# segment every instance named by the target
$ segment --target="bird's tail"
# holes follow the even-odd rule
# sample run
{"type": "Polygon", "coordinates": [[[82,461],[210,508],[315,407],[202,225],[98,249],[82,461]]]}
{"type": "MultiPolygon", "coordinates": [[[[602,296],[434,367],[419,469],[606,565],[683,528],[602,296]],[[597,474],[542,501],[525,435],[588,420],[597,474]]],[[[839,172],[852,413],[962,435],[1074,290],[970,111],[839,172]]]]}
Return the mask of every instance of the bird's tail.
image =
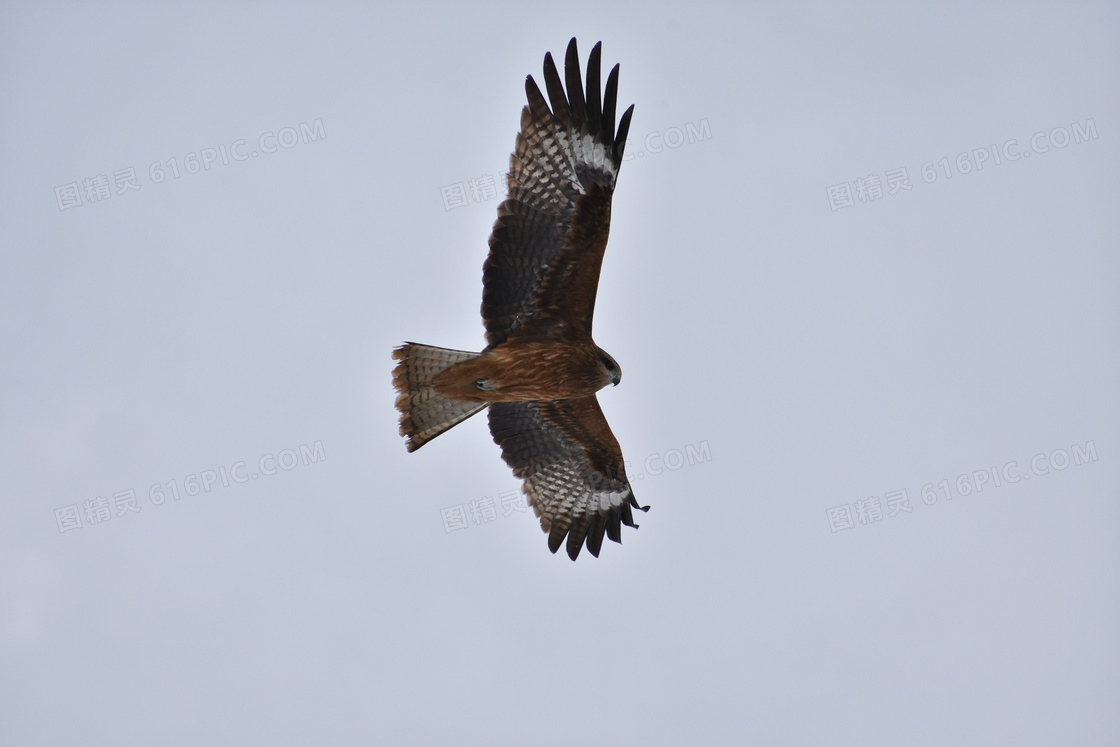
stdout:
{"type": "Polygon", "coordinates": [[[393,351],[393,358],[398,361],[393,373],[393,382],[397,391],[396,406],[400,413],[400,434],[406,438],[406,448],[411,452],[486,407],[485,403],[459,401],[447,397],[435,390],[432,382],[439,374],[458,363],[479,357],[478,353],[436,347],[412,343],[406,343],[393,351]]]}

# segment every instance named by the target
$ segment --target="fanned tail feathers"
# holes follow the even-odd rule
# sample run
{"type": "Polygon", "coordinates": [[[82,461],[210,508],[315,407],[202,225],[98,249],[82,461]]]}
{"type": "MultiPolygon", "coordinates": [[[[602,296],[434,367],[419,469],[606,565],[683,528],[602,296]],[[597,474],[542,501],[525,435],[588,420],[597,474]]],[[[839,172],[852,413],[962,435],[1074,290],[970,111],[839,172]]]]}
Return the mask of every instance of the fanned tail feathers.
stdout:
{"type": "Polygon", "coordinates": [[[396,406],[400,413],[400,434],[406,438],[406,448],[411,452],[486,407],[486,403],[464,402],[446,397],[435,390],[432,382],[440,373],[461,362],[478,357],[478,353],[448,349],[412,343],[406,343],[393,351],[393,358],[399,362],[393,371],[393,383],[397,391],[396,406]]]}

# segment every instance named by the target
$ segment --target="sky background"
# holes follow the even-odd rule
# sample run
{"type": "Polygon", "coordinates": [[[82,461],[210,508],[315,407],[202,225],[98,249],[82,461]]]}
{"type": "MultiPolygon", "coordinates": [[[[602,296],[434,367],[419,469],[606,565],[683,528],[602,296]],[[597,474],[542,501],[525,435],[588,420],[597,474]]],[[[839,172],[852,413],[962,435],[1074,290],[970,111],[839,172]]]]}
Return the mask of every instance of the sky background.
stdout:
{"type": "Polygon", "coordinates": [[[1120,743],[1120,138],[1120,13],[1114,4],[950,4],[923,10],[881,5],[447,4],[388,10],[357,4],[4,4],[0,10],[0,340],[0,743],[5,745],[422,744],[1114,745],[1120,743]],[[619,105],[636,104],[598,296],[595,340],[622,364],[624,383],[600,394],[639,500],[653,507],[597,558],[551,555],[536,519],[511,501],[518,487],[479,415],[411,455],[398,434],[389,352],[404,340],[481,350],[481,269],[524,99],[524,79],[575,35],[585,56],[602,39],[604,72],[620,61],[619,105]]]}

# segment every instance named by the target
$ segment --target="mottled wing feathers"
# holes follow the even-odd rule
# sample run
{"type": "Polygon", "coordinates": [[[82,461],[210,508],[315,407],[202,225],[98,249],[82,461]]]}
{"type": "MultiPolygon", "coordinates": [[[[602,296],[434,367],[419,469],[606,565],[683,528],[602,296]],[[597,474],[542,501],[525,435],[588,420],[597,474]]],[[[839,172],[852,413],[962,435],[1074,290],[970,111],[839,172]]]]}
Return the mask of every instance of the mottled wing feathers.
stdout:
{"type": "Polygon", "coordinates": [[[575,560],[585,543],[591,554],[598,557],[604,536],[621,543],[621,524],[636,527],[631,509],[649,510],[637,503],[626,477],[620,449],[594,396],[579,399],[491,403],[489,415],[491,434],[501,448],[503,457],[516,476],[524,481],[522,488],[548,536],[549,549],[554,553],[565,543],[568,556],[575,560]]]}
{"type": "Polygon", "coordinates": [[[600,100],[600,44],[596,44],[589,58],[586,93],[581,78],[575,39],[571,40],[565,58],[565,87],[550,53],[544,59],[544,81],[548,102],[531,75],[526,80],[527,105],[523,109],[507,182],[509,197],[500,205],[490,240],[490,252],[484,266],[482,314],[490,347],[498,345],[517,333],[527,338],[562,340],[589,340],[599,273],[609,231],[611,197],[622,158],[633,107],[626,110],[615,132],[618,66],[611,70],[604,95],[600,100]]]}

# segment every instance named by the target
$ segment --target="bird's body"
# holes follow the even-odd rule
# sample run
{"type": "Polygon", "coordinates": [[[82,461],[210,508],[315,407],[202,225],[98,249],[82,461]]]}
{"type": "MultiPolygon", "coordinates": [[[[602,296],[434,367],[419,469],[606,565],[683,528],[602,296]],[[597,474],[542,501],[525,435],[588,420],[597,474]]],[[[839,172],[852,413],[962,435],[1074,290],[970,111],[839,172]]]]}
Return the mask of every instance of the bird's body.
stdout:
{"type": "Polygon", "coordinates": [[[567,553],[574,561],[584,544],[597,557],[604,537],[621,542],[621,525],[635,526],[631,508],[639,508],[626,477],[621,451],[598,404],[596,392],[621,380],[621,368],[592,340],[591,327],[602,261],[609,233],[612,199],[633,107],[624,113],[615,132],[618,66],[613,67],[600,97],[600,44],[592,48],[584,93],[575,39],[571,39],[565,59],[564,83],[549,53],[545,55],[544,76],[551,109],[531,76],[526,79],[527,106],[523,109],[507,182],[509,197],[499,207],[484,268],[482,313],[489,345],[480,353],[408,343],[394,350],[394,376],[401,431],[411,452],[484,408],[489,408],[490,429],[539,518],[554,553],[566,541],[567,553]]]}
{"type": "Polygon", "coordinates": [[[456,364],[437,376],[432,383],[436,391],[450,398],[468,402],[507,402],[549,399],[570,399],[591,396],[609,384],[616,383],[620,375],[612,377],[611,372],[603,363],[608,359],[617,371],[617,365],[595,343],[552,343],[540,342],[507,342],[481,354],[476,358],[456,364]]]}

